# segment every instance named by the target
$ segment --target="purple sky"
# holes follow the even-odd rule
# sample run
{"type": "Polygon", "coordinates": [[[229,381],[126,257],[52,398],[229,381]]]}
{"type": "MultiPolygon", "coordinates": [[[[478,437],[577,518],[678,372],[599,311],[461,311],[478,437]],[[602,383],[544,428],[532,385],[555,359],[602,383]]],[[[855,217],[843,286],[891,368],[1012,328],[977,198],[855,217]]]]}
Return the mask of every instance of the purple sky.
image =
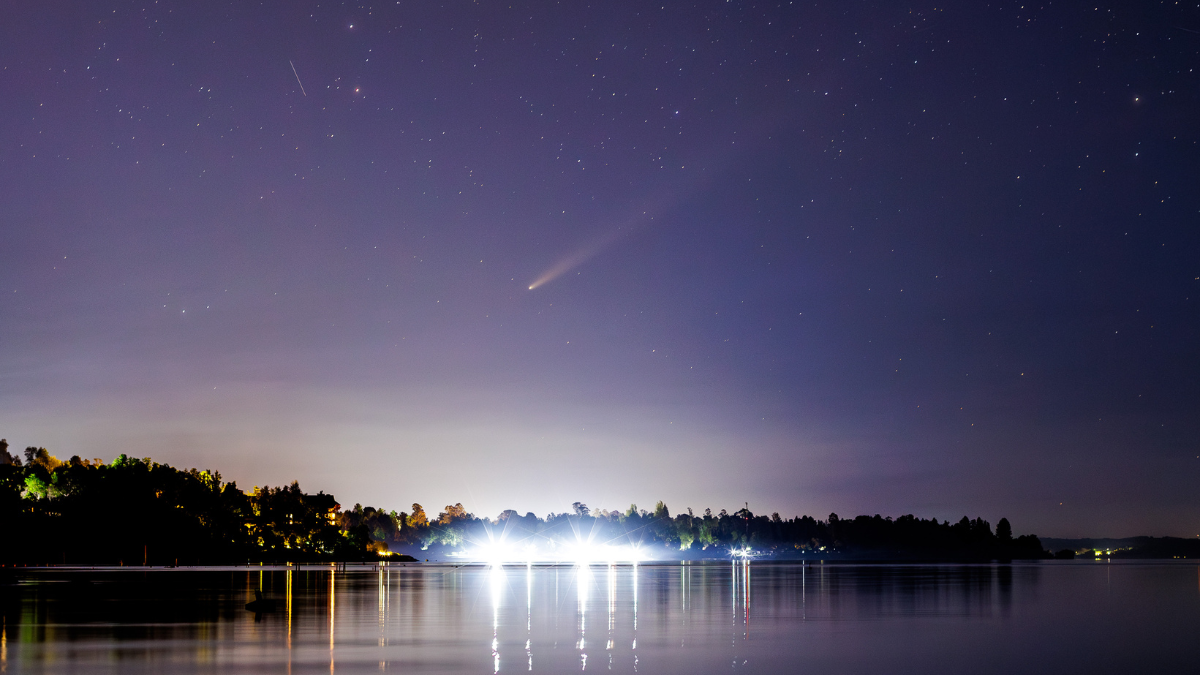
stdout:
{"type": "Polygon", "coordinates": [[[212,467],[244,488],[299,480],[304,489],[393,510],[460,502],[475,513],[564,511],[575,500],[597,507],[750,508],[757,512],[1009,517],[1018,533],[1103,536],[1200,533],[1200,72],[1200,9],[1155,3],[961,6],[715,1],[695,3],[583,2],[207,3],[9,3],[0,30],[0,432],[13,446],[42,445],[61,457],[147,456],[179,466],[212,467]]]}

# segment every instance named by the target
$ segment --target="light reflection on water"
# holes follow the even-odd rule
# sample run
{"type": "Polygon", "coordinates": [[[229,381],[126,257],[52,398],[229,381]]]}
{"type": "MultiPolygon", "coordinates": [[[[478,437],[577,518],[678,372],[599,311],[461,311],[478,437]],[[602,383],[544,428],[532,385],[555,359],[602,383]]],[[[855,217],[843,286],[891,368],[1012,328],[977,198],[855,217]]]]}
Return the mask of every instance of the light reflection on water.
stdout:
{"type": "Polygon", "coordinates": [[[730,563],[563,566],[481,566],[399,565],[344,570],[328,566],[212,569],[204,571],[27,571],[3,589],[0,672],[421,672],[476,673],[551,672],[700,673],[734,671],[769,673],[798,671],[931,673],[936,672],[1142,672],[1194,664],[1200,656],[1200,568],[1193,564],[1042,563],[1006,565],[805,565],[738,561],[730,563]],[[258,588],[277,608],[258,617],[242,609],[258,588]]]}

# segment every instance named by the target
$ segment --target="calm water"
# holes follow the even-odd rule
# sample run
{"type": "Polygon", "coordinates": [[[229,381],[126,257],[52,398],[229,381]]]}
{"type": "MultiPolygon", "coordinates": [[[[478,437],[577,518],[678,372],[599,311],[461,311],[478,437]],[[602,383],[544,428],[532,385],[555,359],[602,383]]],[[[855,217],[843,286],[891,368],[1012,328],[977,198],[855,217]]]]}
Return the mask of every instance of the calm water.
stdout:
{"type": "Polygon", "coordinates": [[[30,571],[4,580],[0,670],[10,673],[157,672],[294,672],[565,673],[582,671],[632,673],[1079,673],[1200,672],[1200,569],[1193,560],[1174,563],[1104,563],[1088,562],[981,566],[927,565],[803,565],[763,563],[568,567],[504,567],[416,565],[334,572],[330,567],[130,571],[30,571]],[[257,617],[242,607],[260,586],[280,607],[257,617]]]}

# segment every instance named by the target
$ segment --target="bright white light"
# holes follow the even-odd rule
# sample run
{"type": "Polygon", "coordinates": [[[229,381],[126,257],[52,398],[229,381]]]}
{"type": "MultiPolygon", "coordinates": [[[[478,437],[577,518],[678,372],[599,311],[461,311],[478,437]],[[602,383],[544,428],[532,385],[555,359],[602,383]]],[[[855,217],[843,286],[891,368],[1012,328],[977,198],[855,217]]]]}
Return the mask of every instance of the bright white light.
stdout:
{"type": "Polygon", "coordinates": [[[627,545],[598,544],[586,541],[579,541],[567,546],[567,555],[562,558],[564,562],[573,562],[578,565],[588,565],[600,563],[616,564],[621,563],[638,563],[646,558],[640,549],[635,546],[627,545]]]}
{"type": "Polygon", "coordinates": [[[486,540],[471,540],[465,550],[449,554],[461,560],[486,564],[493,567],[500,567],[507,564],[567,564],[581,566],[604,563],[611,564],[636,564],[648,558],[637,545],[626,544],[596,543],[590,534],[576,531],[572,541],[525,538],[515,542],[509,541],[507,531],[488,531],[486,540]]]}
{"type": "Polygon", "coordinates": [[[508,564],[566,564],[584,566],[603,563],[614,564],[637,563],[648,559],[637,546],[600,544],[583,540],[567,543],[549,542],[541,548],[535,544],[514,545],[497,538],[491,541],[476,543],[467,550],[452,555],[460,559],[496,566],[508,564]]]}
{"type": "Polygon", "coordinates": [[[744,559],[742,560],[750,559],[758,555],[751,547],[740,547],[738,548],[731,548],[730,553],[731,557],[744,559]]]}
{"type": "Polygon", "coordinates": [[[503,589],[506,582],[503,569],[499,566],[494,566],[491,571],[489,582],[494,614],[494,629],[499,617],[496,614],[501,604],[503,589]]]}
{"type": "Polygon", "coordinates": [[[582,566],[586,566],[604,559],[604,547],[593,544],[587,541],[577,541],[567,547],[567,559],[576,564],[582,566]]]}
{"type": "Polygon", "coordinates": [[[516,548],[500,537],[476,545],[473,550],[466,552],[465,557],[483,562],[493,566],[501,566],[506,563],[521,561],[523,557],[516,548]]]}

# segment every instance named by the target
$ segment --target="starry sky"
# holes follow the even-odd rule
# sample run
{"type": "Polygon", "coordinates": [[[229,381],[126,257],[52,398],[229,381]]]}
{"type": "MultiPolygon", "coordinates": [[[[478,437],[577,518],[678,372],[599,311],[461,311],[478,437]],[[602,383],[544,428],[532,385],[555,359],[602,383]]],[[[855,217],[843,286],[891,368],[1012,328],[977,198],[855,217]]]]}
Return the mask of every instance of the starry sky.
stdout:
{"type": "Polygon", "coordinates": [[[1174,2],[897,3],[730,0],[573,2],[464,0],[382,2],[62,2],[8,3],[0,27],[0,432],[12,445],[109,460],[119,452],[218,471],[244,488],[299,480],[304,490],[396,510],[461,502],[474,513],[565,511],[577,500],[596,508],[741,508],[767,513],[1009,518],[1017,531],[1052,536],[1197,535],[1200,522],[1200,72],[1200,5],[1174,2]]]}

